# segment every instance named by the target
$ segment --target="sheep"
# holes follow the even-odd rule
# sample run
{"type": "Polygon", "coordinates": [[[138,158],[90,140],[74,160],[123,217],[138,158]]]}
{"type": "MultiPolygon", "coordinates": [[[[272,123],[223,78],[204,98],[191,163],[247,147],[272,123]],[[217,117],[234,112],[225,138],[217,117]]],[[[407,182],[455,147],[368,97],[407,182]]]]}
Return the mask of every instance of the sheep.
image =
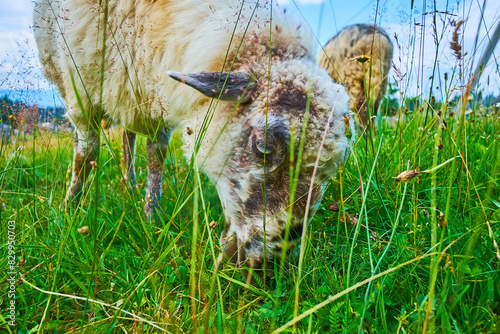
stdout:
{"type": "Polygon", "coordinates": [[[56,84],[65,102],[68,116],[75,128],[75,139],[72,180],[65,201],[76,206],[99,147],[99,120],[124,127],[123,142],[124,177],[135,185],[134,161],[136,134],[147,135],[148,178],[145,210],[149,217],[159,214],[163,166],[171,134],[175,130],[182,131],[183,147],[186,158],[207,175],[218,191],[225,218],[225,227],[220,240],[222,253],[232,264],[265,270],[264,262],[273,260],[275,252],[280,252],[288,223],[291,241],[299,239],[303,229],[308,195],[311,218],[320,201],[327,181],[350,151],[345,126],[353,130],[345,87],[333,82],[328,73],[314,62],[311,30],[282,10],[274,7],[272,21],[268,19],[271,7],[248,1],[230,1],[110,0],[106,9],[96,0],[38,0],[34,14],[34,31],[45,75],[56,84]],[[295,200],[290,210],[289,167],[299,170],[295,200]],[[302,163],[296,164],[299,146],[303,146],[302,163]],[[295,151],[290,154],[291,140],[295,142],[295,151]],[[304,126],[304,142],[299,144],[304,126]],[[315,164],[318,171],[313,178],[315,164]]]}
{"type": "Polygon", "coordinates": [[[356,24],[347,27],[342,30],[328,42],[318,57],[318,64],[327,70],[331,77],[337,82],[345,84],[351,98],[349,105],[352,110],[356,111],[358,121],[362,127],[366,127],[368,120],[368,110],[376,112],[386,92],[389,72],[391,67],[393,54],[393,45],[387,33],[381,27],[365,24],[356,24]],[[364,56],[369,56],[369,61],[364,62],[364,56]]]}

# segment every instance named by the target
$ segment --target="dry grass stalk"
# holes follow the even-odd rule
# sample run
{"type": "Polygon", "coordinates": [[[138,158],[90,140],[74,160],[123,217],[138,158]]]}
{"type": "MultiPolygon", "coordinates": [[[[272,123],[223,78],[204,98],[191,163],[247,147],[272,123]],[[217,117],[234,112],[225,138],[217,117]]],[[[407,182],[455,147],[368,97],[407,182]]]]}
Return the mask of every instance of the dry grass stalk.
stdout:
{"type": "Polygon", "coordinates": [[[453,160],[459,156],[450,159],[439,165],[427,170],[423,171],[419,171],[416,169],[405,171],[400,174],[395,178],[397,182],[407,182],[415,177],[420,174],[428,174],[433,172],[436,171],[453,160]]]}

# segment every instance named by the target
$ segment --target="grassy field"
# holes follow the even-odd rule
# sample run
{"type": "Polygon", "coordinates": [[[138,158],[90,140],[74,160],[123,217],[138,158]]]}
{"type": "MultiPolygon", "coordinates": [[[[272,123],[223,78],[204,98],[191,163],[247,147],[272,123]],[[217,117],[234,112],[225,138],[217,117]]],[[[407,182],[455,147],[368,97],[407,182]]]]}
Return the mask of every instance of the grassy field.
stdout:
{"type": "MultiPolygon", "coordinates": [[[[136,165],[138,193],[129,187],[122,176],[120,129],[106,130],[97,164],[91,172],[81,201],[77,208],[63,207],[63,200],[70,178],[74,134],[63,131],[48,131],[35,126],[33,133],[20,132],[8,142],[0,142],[0,248],[4,256],[0,260],[0,333],[305,333],[500,333],[500,113],[497,107],[484,107],[474,90],[470,101],[463,103],[454,97],[469,99],[470,82],[462,50],[455,44],[457,70],[444,76],[443,101],[436,102],[432,89],[410,100],[404,87],[400,90],[401,100],[391,99],[400,119],[390,126],[379,114],[373,117],[368,129],[353,142],[349,159],[329,181],[322,203],[307,229],[305,242],[291,252],[282,267],[275,265],[276,279],[262,281],[256,274],[250,282],[241,269],[224,262],[217,271],[214,265],[220,252],[219,237],[224,227],[223,211],[215,188],[204,175],[190,168],[182,155],[180,135],[175,134],[170,144],[164,174],[161,222],[155,225],[147,221],[143,211],[147,171],[145,138],[138,138],[136,165]],[[304,251],[304,266],[298,267],[299,251],[304,251]],[[15,315],[15,326],[9,325],[11,314],[15,315]],[[403,172],[402,183],[395,180],[403,172]]],[[[423,53],[415,30],[410,37],[408,68],[390,78],[410,86],[412,75],[425,82],[418,66],[423,53]]],[[[435,29],[436,44],[443,39],[435,29]]]]}
{"type": "Polygon", "coordinates": [[[178,135],[171,143],[165,170],[162,225],[148,224],[142,211],[146,172],[145,142],[142,138],[138,144],[136,167],[140,194],[135,194],[125,184],[120,169],[120,146],[117,129],[106,132],[110,145],[102,144],[100,161],[88,180],[85,196],[77,209],[68,211],[62,207],[72,152],[71,133],[36,130],[32,135],[20,134],[10,143],[1,145],[0,173],[1,245],[6,255],[9,228],[15,232],[16,327],[7,326],[9,273],[7,256],[1,259],[0,333],[27,333],[43,329],[48,333],[152,333],[169,332],[266,333],[274,330],[301,333],[352,333],[361,330],[365,333],[500,333],[500,256],[497,243],[500,239],[499,142],[500,127],[499,114],[478,105],[462,114],[462,108],[424,103],[393,126],[374,126],[354,143],[350,158],[330,182],[321,206],[308,228],[306,243],[302,245],[306,259],[295,305],[298,252],[293,251],[280,279],[262,282],[257,278],[250,285],[238,269],[226,264],[216,273],[214,263],[219,251],[218,239],[225,223],[216,191],[203,175],[190,171],[181,154],[178,135]],[[414,169],[425,171],[406,183],[394,180],[401,172],[414,169]],[[288,328],[294,318],[294,313],[305,316],[288,328]]]}

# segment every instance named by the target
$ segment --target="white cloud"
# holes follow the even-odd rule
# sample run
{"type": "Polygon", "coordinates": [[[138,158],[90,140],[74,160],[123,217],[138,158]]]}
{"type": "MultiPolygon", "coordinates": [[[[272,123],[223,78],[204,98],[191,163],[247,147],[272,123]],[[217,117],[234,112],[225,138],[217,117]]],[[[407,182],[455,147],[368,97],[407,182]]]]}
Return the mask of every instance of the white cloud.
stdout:
{"type": "MultiPolygon", "coordinates": [[[[454,93],[459,95],[461,86],[466,84],[475,68],[484,49],[487,44],[487,41],[484,24],[492,31],[500,19],[498,6],[490,4],[486,9],[484,15],[484,23],[479,32],[478,44],[474,55],[474,42],[481,14],[477,3],[468,1],[459,5],[458,9],[451,10],[455,16],[439,14],[436,23],[439,46],[438,51],[432,32],[432,15],[425,16],[425,34],[422,33],[422,26],[413,23],[399,24],[391,24],[386,28],[392,38],[397,33],[400,48],[395,47],[394,63],[401,72],[408,74],[405,78],[408,93],[412,95],[421,94],[428,94],[435,63],[437,58],[437,63],[433,86],[437,98],[442,98],[444,94],[441,89],[444,84],[444,73],[448,72],[448,78],[455,70],[455,80],[453,84],[457,89],[454,93]],[[464,18],[465,22],[460,31],[460,43],[463,37],[462,51],[465,55],[463,61],[458,61],[450,46],[454,28],[450,23],[450,19],[457,21],[464,18]],[[463,78],[459,78],[460,69],[463,73],[463,78]],[[464,12],[469,14],[464,16],[464,12]],[[408,70],[413,68],[413,72],[408,70]]],[[[486,94],[500,94],[500,77],[494,62],[492,58],[485,69],[480,81],[480,88],[486,94]]],[[[500,46],[497,44],[495,56],[498,57],[500,53],[500,46]]],[[[421,15],[414,18],[417,23],[421,22],[421,15]]]]}
{"type": "Polygon", "coordinates": [[[16,0],[14,1],[0,0],[0,20],[2,23],[0,26],[0,30],[4,27],[15,28],[23,28],[27,27],[31,24],[34,5],[33,1],[27,0],[16,0]]]}
{"type": "Polygon", "coordinates": [[[34,6],[33,2],[29,0],[22,0],[12,1],[0,0],[0,89],[46,89],[51,86],[43,76],[40,64],[38,60],[35,41],[31,28],[32,14],[34,6]]]}

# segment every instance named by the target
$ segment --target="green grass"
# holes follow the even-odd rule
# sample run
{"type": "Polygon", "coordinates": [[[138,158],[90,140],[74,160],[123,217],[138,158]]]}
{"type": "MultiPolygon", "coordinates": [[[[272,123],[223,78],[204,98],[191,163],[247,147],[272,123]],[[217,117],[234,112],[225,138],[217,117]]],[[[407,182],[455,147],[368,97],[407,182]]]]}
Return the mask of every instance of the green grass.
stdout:
{"type": "MultiPolygon", "coordinates": [[[[146,223],[142,210],[146,173],[145,140],[138,140],[136,168],[140,194],[133,193],[125,184],[120,171],[120,142],[108,132],[109,146],[102,146],[100,164],[90,175],[82,202],[76,210],[65,211],[62,202],[68,180],[67,171],[72,157],[72,141],[69,133],[52,133],[39,130],[33,135],[19,135],[13,144],[3,144],[0,163],[1,246],[6,254],[7,221],[15,220],[17,269],[16,302],[16,328],[7,325],[7,311],[1,312],[0,332],[24,333],[42,329],[49,333],[77,332],[94,333],[159,333],[159,329],[139,319],[134,319],[131,313],[170,332],[201,332],[206,325],[213,333],[268,333],[293,320],[298,258],[298,251],[293,252],[285,266],[279,294],[276,281],[261,282],[257,277],[250,285],[237,268],[224,264],[217,274],[213,264],[219,252],[218,239],[225,223],[215,188],[203,175],[191,171],[181,155],[179,136],[174,136],[165,167],[164,195],[161,204],[164,222],[160,227],[146,223]],[[81,226],[89,226],[88,236],[77,232],[81,226]],[[192,238],[195,221],[198,227],[196,240],[192,238]],[[208,225],[213,221],[218,223],[213,230],[208,225]],[[98,197],[94,192],[98,180],[98,197]],[[108,305],[93,303],[92,299],[108,305]]],[[[437,114],[425,121],[426,105],[393,127],[384,125],[359,138],[348,161],[331,180],[320,207],[307,231],[303,269],[299,289],[298,315],[325,301],[324,305],[296,323],[296,333],[354,333],[361,328],[366,333],[430,333],[492,333],[500,331],[500,275],[494,240],[500,241],[499,140],[500,125],[497,114],[488,116],[477,106],[465,118],[442,116],[448,127],[440,127],[437,114]],[[458,158],[429,174],[422,174],[407,183],[396,183],[395,176],[408,169],[428,170],[454,157],[458,158]],[[328,209],[335,200],[349,215],[359,214],[359,219],[350,219],[328,209]],[[346,293],[346,289],[392,268],[389,272],[346,293]]],[[[1,261],[0,309],[5,310],[7,303],[7,260],[5,256],[1,261]]]]}
{"type": "MultiPolygon", "coordinates": [[[[262,333],[285,331],[300,333],[500,333],[500,255],[496,242],[500,240],[500,127],[499,114],[474,104],[468,114],[448,101],[458,83],[445,85],[446,101],[433,103],[429,92],[429,103],[420,97],[411,100],[404,89],[406,73],[399,73],[398,87],[403,98],[397,112],[409,111],[405,118],[392,127],[385,124],[373,126],[353,144],[350,158],[330,181],[322,203],[307,230],[305,242],[291,253],[278,280],[261,281],[256,274],[250,283],[239,269],[226,263],[216,272],[215,263],[220,250],[218,238],[224,227],[223,212],[215,189],[205,176],[191,169],[181,155],[179,134],[173,137],[165,166],[161,224],[148,224],[142,209],[147,171],[145,138],[138,138],[136,165],[139,194],[125,184],[120,169],[121,144],[116,132],[104,132],[98,165],[90,174],[80,206],[66,210],[62,204],[69,177],[73,140],[70,132],[54,133],[36,129],[33,135],[19,134],[12,143],[0,143],[0,250],[8,255],[9,222],[15,222],[16,327],[8,326],[10,275],[7,256],[0,258],[0,333],[44,332],[49,333],[157,333],[161,332],[262,333]],[[394,180],[401,172],[412,169],[433,170],[403,184],[394,180]],[[337,201],[340,212],[329,209],[337,201]],[[303,252],[303,262],[299,267],[299,252],[303,252]],[[78,231],[88,226],[88,234],[78,231]]],[[[409,63],[408,79],[418,68],[409,63]]]]}

